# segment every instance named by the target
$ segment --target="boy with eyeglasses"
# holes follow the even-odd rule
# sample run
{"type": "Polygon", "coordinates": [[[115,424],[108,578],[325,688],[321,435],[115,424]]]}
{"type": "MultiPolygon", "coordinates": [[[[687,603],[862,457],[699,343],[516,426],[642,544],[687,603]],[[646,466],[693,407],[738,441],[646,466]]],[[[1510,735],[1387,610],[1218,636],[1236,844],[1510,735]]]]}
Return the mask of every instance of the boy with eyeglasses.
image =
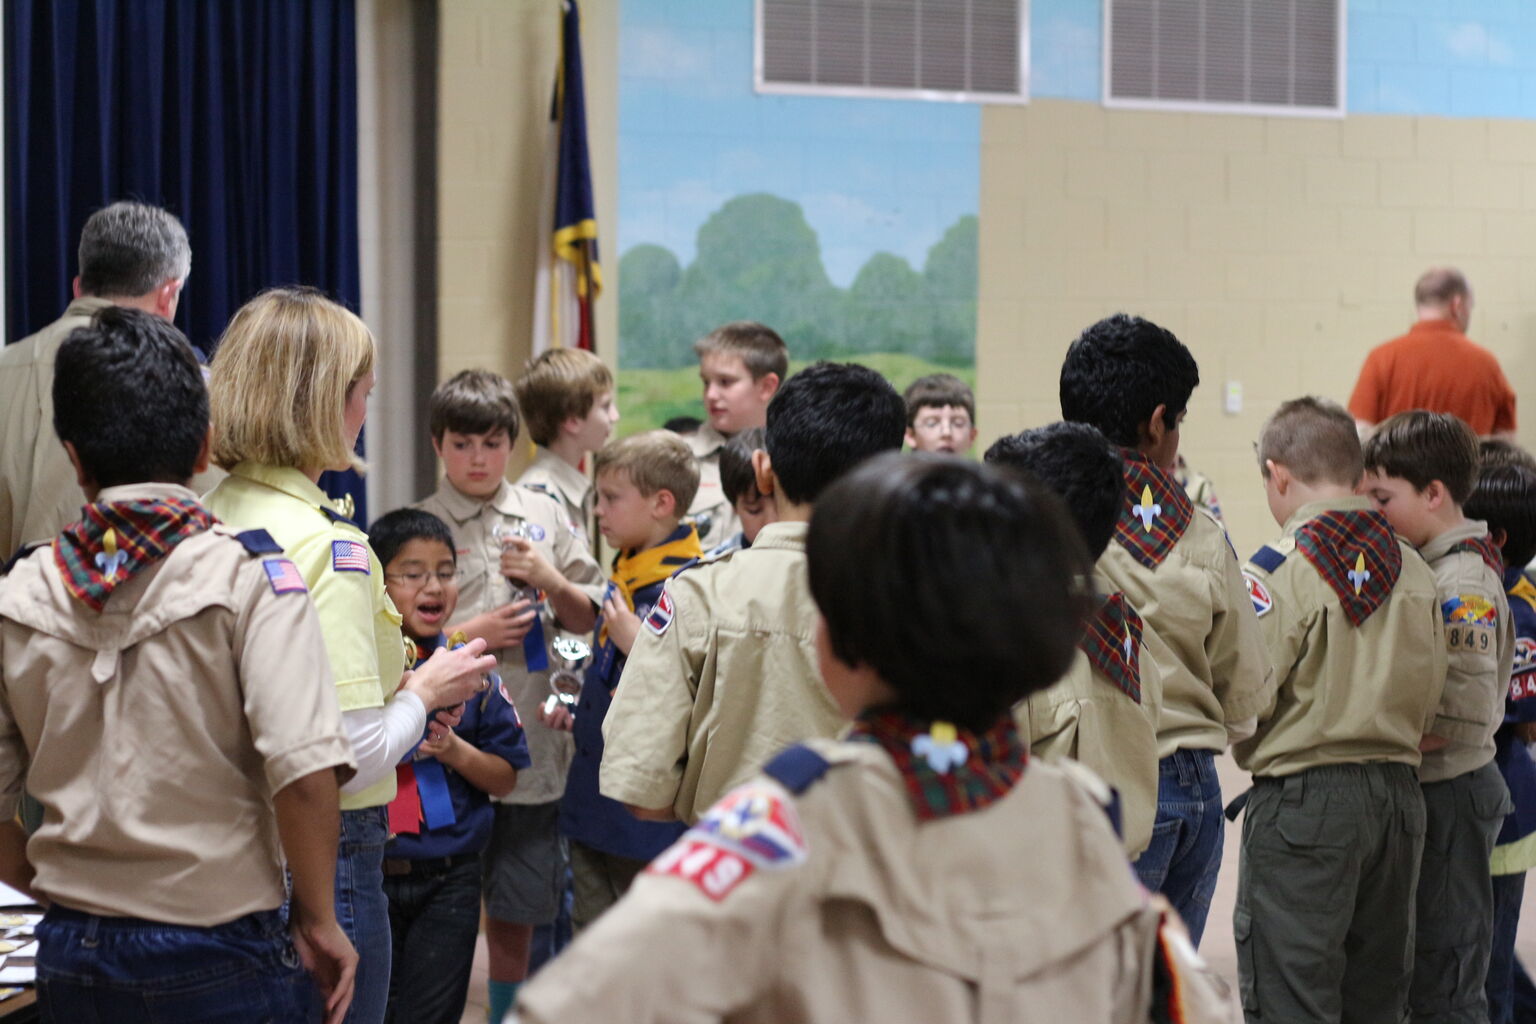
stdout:
{"type": "MultiPolygon", "coordinates": [[[[497,686],[465,704],[459,725],[436,740],[427,737],[397,768],[397,795],[389,806],[390,831],[395,835],[384,852],[384,889],[389,905],[393,956],[388,1021],[458,1021],[466,1000],[480,918],[481,856],[490,841],[494,814],[489,798],[505,796],[516,786],[518,771],[531,763],[519,716],[503,688],[497,686]]],[[[457,604],[456,562],[451,531],[438,517],[415,509],[399,509],[379,518],[369,530],[369,541],[383,565],[386,591],[402,617],[402,629],[416,663],[453,640],[443,631],[457,604]]]]}

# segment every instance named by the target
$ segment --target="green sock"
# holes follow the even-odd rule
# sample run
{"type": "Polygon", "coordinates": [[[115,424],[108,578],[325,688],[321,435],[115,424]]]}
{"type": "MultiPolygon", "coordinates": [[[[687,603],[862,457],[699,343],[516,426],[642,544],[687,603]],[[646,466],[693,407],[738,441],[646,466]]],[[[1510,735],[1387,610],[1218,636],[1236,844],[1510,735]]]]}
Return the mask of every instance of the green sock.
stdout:
{"type": "Polygon", "coordinates": [[[521,982],[504,982],[489,980],[488,985],[489,1006],[488,1011],[488,1024],[500,1024],[513,1007],[521,982]]]}

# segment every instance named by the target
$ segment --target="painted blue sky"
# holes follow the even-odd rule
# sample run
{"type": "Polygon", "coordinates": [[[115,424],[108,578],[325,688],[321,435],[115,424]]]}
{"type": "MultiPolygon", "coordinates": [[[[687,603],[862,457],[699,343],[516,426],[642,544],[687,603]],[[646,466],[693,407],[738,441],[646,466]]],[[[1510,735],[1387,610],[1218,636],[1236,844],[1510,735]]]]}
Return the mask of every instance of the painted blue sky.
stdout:
{"type": "MultiPolygon", "coordinates": [[[[980,107],[964,104],[757,95],[752,90],[753,0],[621,0],[619,253],[645,241],[665,245],[685,264],[693,258],[696,231],[707,216],[733,195],[763,190],[798,201],[818,235],[832,281],[844,287],[873,252],[892,251],[920,269],[927,250],[960,215],[978,212],[980,107]]],[[[1354,113],[1536,118],[1536,4],[1528,0],[1348,0],[1348,111],[1354,113]]],[[[1034,97],[1100,101],[1103,0],[1031,0],[1031,92],[1034,97]]]]}

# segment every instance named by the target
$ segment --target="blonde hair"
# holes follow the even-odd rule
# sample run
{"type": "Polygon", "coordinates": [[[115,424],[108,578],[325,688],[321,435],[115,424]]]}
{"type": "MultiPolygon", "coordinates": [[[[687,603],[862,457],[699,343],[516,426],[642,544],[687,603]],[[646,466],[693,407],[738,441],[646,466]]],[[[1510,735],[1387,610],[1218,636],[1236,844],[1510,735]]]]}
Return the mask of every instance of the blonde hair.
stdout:
{"type": "Polygon", "coordinates": [[[352,386],[375,366],[375,340],[358,316],[314,290],[305,288],[275,288],[257,295],[236,312],[222,336],[210,368],[209,391],[213,430],[212,461],[226,469],[245,461],[304,470],[327,469],[350,463],[356,470],[364,468],[349,446],[345,424],[345,408],[352,386]]]}
{"type": "Polygon", "coordinates": [[[676,515],[680,518],[685,515],[697,492],[699,484],[698,464],[687,444],[671,431],[657,429],[644,432],[608,442],[596,454],[594,462],[595,476],[599,477],[606,472],[622,471],[641,494],[648,497],[662,490],[669,491],[674,497],[676,515]]]}
{"type": "Polygon", "coordinates": [[[538,445],[548,446],[558,437],[561,424],[570,417],[585,417],[600,394],[614,390],[614,380],[611,372],[599,357],[587,350],[572,348],[554,348],[546,351],[528,362],[515,386],[516,399],[527,425],[530,437],[538,445]]]}

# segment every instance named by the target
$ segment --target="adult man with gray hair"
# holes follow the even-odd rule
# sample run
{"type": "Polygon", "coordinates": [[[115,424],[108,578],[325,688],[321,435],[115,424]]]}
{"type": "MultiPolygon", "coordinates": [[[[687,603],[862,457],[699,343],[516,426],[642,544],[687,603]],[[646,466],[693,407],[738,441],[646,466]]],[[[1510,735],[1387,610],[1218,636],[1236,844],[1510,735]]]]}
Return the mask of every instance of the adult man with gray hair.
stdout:
{"type": "Polygon", "coordinates": [[[74,298],[61,318],[36,333],[0,351],[0,561],[25,543],[49,540],[80,515],[81,492],[65,451],[53,431],[52,387],[55,355],[65,339],[77,328],[87,325],[96,311],[111,304],[141,309],[172,320],[192,259],[187,234],[179,219],[162,208],[121,200],[91,214],[82,230],[78,255],[79,275],[73,281],[74,298]]]}
{"type": "Polygon", "coordinates": [[[1362,434],[1396,413],[1420,408],[1455,415],[1470,425],[1479,436],[1513,438],[1516,429],[1515,396],[1494,354],[1466,338],[1473,304],[1472,290],[1463,274],[1452,267],[1436,267],[1424,272],[1415,284],[1416,322],[1407,334],[1376,347],[1368,355],[1348,404],[1362,434]]]}

